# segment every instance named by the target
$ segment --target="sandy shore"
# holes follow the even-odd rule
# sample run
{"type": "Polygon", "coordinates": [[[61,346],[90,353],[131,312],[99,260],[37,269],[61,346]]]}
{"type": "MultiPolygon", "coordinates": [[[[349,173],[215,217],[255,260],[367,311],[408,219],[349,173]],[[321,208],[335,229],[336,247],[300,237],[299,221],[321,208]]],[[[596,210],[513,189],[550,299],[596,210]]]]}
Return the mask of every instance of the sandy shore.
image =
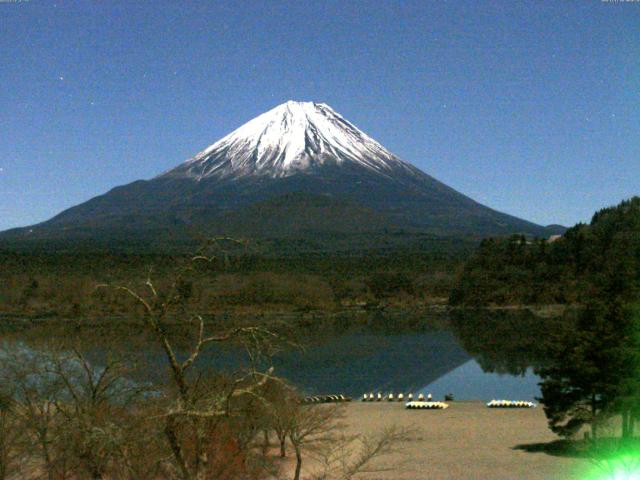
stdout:
{"type": "Polygon", "coordinates": [[[518,447],[551,442],[559,438],[548,429],[542,408],[526,409],[488,409],[482,402],[452,402],[450,408],[441,411],[405,410],[403,403],[370,403],[354,402],[346,405],[344,421],[351,432],[370,434],[389,426],[409,427],[417,429],[410,440],[402,445],[402,452],[385,458],[386,466],[399,465],[390,472],[364,474],[358,477],[363,479],[464,480],[482,479],[487,480],[565,480],[579,477],[578,472],[589,465],[586,460],[556,456],[541,452],[530,452],[518,447]]]}

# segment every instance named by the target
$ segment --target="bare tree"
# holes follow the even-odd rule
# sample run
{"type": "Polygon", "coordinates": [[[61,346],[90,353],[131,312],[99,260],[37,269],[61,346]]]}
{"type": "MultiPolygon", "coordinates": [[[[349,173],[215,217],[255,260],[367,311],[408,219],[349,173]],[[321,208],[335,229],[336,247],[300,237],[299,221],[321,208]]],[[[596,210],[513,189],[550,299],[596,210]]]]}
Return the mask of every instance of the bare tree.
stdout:
{"type": "MultiPolygon", "coordinates": [[[[179,476],[184,480],[199,480],[206,477],[211,459],[217,454],[212,450],[216,444],[211,434],[216,432],[222,419],[227,419],[239,413],[235,406],[239,398],[253,397],[261,402],[260,389],[269,380],[278,381],[272,374],[273,368],[261,372],[253,358],[249,369],[226,382],[220,382],[212,388],[211,384],[203,381],[202,376],[193,371],[193,366],[205,349],[228,342],[241,341],[252,352],[260,352],[278,339],[274,333],[260,326],[244,326],[221,330],[211,334],[205,333],[205,321],[201,315],[187,313],[186,305],[191,291],[189,276],[195,272],[199,265],[209,265],[228,262],[227,252],[208,254],[204,250],[189,260],[183,268],[179,269],[174,279],[165,290],[157,287],[149,274],[142,290],[120,285],[110,287],[129,296],[142,308],[142,317],[145,327],[151,332],[162,351],[170,372],[167,400],[159,417],[164,423],[163,430],[179,476]],[[170,333],[169,324],[177,318],[178,324],[196,329],[193,340],[185,355],[181,355],[170,333]]],[[[230,239],[215,239],[210,245],[217,246],[222,242],[238,243],[230,239]]]]}
{"type": "Polygon", "coordinates": [[[390,427],[376,434],[368,436],[362,435],[342,435],[325,444],[322,448],[315,452],[322,467],[319,473],[313,476],[313,480],[349,480],[362,473],[379,473],[396,470],[402,465],[397,462],[390,466],[386,461],[383,465],[376,460],[399,451],[401,444],[409,439],[414,432],[413,430],[404,428],[390,427]]]}
{"type": "Polygon", "coordinates": [[[93,479],[103,479],[111,466],[122,461],[123,446],[127,430],[134,428],[136,421],[136,402],[141,402],[148,389],[145,385],[134,382],[131,378],[132,370],[130,364],[124,359],[110,355],[99,365],[90,362],[82,350],[75,345],[70,351],[53,354],[49,371],[61,385],[61,391],[55,401],[56,412],[62,417],[63,423],[56,433],[63,439],[76,462],[76,470],[84,471],[93,479]]]}
{"type": "Polygon", "coordinates": [[[12,350],[6,349],[3,353],[4,359],[3,380],[12,385],[14,399],[19,407],[15,410],[20,422],[20,426],[25,436],[24,440],[27,444],[23,450],[41,458],[46,476],[49,480],[56,478],[64,478],[66,474],[66,464],[63,452],[55,448],[56,430],[58,423],[58,412],[53,401],[59,393],[60,386],[46,371],[48,358],[44,354],[22,349],[15,345],[12,350]]]}
{"type": "Polygon", "coordinates": [[[11,398],[5,394],[0,394],[0,480],[4,480],[13,476],[20,470],[21,462],[21,453],[15,446],[20,442],[22,435],[22,431],[18,426],[18,417],[15,413],[16,406],[11,398]]]}
{"type": "Polygon", "coordinates": [[[130,437],[129,432],[139,429],[138,410],[147,387],[130,380],[131,367],[124,359],[111,355],[100,364],[89,361],[85,353],[78,347],[64,348],[59,345],[35,351],[21,344],[5,345],[0,354],[2,361],[0,376],[3,385],[11,386],[12,413],[16,420],[14,429],[22,434],[21,442],[14,444],[23,460],[32,467],[29,474],[31,478],[45,477],[51,480],[89,476],[95,479],[113,475],[116,466],[126,463],[124,441],[130,437]]]}
{"type": "Polygon", "coordinates": [[[385,429],[374,435],[351,435],[345,433],[345,426],[342,422],[345,407],[341,405],[305,405],[298,402],[289,404],[288,411],[282,411],[283,418],[288,418],[286,425],[288,436],[296,455],[296,461],[293,479],[299,480],[301,476],[303,460],[305,453],[314,460],[314,472],[311,478],[315,480],[349,480],[361,473],[379,473],[399,468],[399,463],[381,465],[374,460],[396,452],[401,443],[408,439],[414,430],[392,427],[385,429]]]}
{"type": "MultiPolygon", "coordinates": [[[[19,441],[14,443],[14,448],[18,449],[25,463],[36,464],[36,471],[44,474],[49,480],[65,478],[67,472],[64,449],[56,448],[57,427],[60,423],[54,401],[60,391],[60,383],[46,370],[50,365],[51,357],[43,352],[38,352],[21,343],[4,342],[0,351],[1,366],[0,373],[0,384],[5,387],[5,396],[11,400],[13,406],[12,411],[16,422],[14,427],[20,434],[19,441]]],[[[42,476],[31,471],[30,476],[42,476]]]]}
{"type": "Polygon", "coordinates": [[[279,449],[279,456],[283,459],[286,455],[286,449],[287,439],[295,423],[295,420],[298,415],[298,411],[302,408],[300,395],[292,386],[283,381],[281,382],[269,382],[265,385],[262,393],[263,397],[266,401],[265,408],[264,417],[266,421],[264,427],[266,438],[264,443],[268,443],[268,432],[273,430],[278,441],[279,449]]]}
{"type": "Polygon", "coordinates": [[[300,480],[303,458],[303,451],[307,449],[317,449],[324,443],[330,442],[332,439],[331,434],[338,428],[337,419],[342,416],[342,406],[336,405],[300,405],[299,407],[290,412],[290,425],[288,429],[288,435],[295,452],[296,458],[296,464],[294,476],[294,480],[300,480]]]}

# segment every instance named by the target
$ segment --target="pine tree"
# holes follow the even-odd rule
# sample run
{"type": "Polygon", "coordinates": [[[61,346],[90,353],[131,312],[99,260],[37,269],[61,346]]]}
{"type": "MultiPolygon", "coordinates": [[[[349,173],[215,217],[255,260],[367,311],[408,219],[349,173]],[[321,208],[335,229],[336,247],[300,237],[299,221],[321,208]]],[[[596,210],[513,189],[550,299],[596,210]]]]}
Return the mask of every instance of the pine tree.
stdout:
{"type": "Polygon", "coordinates": [[[579,316],[574,329],[567,329],[550,347],[553,357],[549,367],[543,368],[538,372],[543,380],[541,384],[542,400],[550,427],[554,432],[564,436],[572,436],[586,424],[591,425],[593,438],[598,437],[598,425],[612,414],[622,379],[619,326],[612,322],[608,306],[601,302],[594,300],[579,316]]]}
{"type": "Polygon", "coordinates": [[[574,434],[586,423],[592,426],[593,436],[597,437],[597,425],[611,416],[620,414],[622,421],[622,436],[628,438],[633,436],[640,406],[640,202],[635,199],[616,208],[602,211],[595,215],[585,249],[589,263],[587,268],[590,300],[579,316],[574,328],[566,331],[558,341],[551,345],[552,367],[540,370],[542,398],[550,426],[556,433],[567,436],[574,434]]]}

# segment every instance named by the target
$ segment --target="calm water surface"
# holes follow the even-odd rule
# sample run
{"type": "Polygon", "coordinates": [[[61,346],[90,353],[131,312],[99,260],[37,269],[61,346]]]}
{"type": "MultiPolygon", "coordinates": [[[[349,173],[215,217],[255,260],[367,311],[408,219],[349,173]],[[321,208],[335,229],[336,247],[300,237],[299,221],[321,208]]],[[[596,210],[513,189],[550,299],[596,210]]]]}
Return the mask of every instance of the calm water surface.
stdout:
{"type": "MultiPolygon", "coordinates": [[[[486,313],[479,317],[467,313],[450,318],[445,329],[440,321],[437,327],[428,326],[396,328],[393,323],[368,325],[360,323],[353,327],[343,325],[336,331],[320,335],[310,331],[304,342],[305,350],[291,349],[276,354],[271,360],[277,374],[285,377],[309,394],[344,394],[359,398],[366,392],[396,392],[431,393],[438,399],[451,392],[457,400],[489,400],[493,398],[532,400],[539,396],[538,379],[530,367],[536,363],[536,328],[540,328],[540,320],[525,316],[508,316],[486,313]]],[[[241,347],[206,352],[195,365],[204,372],[208,370],[238,370],[248,362],[241,347]]],[[[132,340],[129,349],[142,351],[151,366],[144,374],[152,382],[164,375],[166,366],[162,354],[154,343],[136,344],[132,340]]],[[[92,361],[99,364],[110,349],[97,342],[92,351],[92,361]]]]}

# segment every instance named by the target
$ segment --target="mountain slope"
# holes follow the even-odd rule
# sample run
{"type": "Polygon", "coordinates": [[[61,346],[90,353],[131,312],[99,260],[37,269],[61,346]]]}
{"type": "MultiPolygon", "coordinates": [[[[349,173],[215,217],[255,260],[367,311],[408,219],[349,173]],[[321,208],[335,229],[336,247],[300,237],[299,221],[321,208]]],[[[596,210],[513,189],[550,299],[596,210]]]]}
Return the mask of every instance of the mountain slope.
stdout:
{"type": "Polygon", "coordinates": [[[332,237],[356,234],[369,234],[372,238],[390,232],[421,233],[440,236],[479,236],[519,233],[547,236],[546,228],[483,206],[398,158],[326,105],[307,102],[287,102],[255,118],[177,167],[150,180],[133,182],[71,208],[44,223],[0,234],[0,238],[22,240],[35,239],[125,241],[130,240],[180,242],[196,236],[228,234],[262,238],[325,237],[330,242],[332,237]]]}

